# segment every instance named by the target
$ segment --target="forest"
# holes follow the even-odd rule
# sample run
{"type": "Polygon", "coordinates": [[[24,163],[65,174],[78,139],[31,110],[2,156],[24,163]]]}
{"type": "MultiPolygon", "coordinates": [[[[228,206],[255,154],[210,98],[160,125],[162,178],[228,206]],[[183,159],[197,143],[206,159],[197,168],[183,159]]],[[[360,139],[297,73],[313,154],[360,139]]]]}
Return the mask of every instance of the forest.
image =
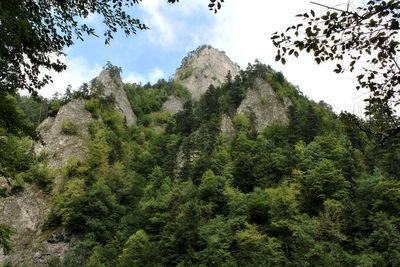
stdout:
{"type": "MultiPolygon", "coordinates": [[[[6,103],[19,119],[34,128],[48,116],[55,116],[60,107],[75,98],[87,99],[86,108],[95,120],[89,125],[88,156],[83,162],[72,157],[62,171],[62,185],[56,196],[43,230],[64,227],[80,240],[62,259],[54,257],[47,266],[295,266],[400,266],[400,148],[392,143],[381,144],[379,139],[358,126],[369,123],[346,113],[336,114],[328,104],[308,99],[280,73],[257,61],[236,77],[227,76],[224,84],[218,87],[210,86],[199,101],[192,101],[189,90],[171,80],[160,80],[154,84],[125,84],[124,89],[138,121],[138,125],[128,127],[121,116],[113,107],[114,98],[91,94],[91,84],[84,84],[80,90],[39,102],[29,96],[1,96],[0,101],[6,103]],[[257,78],[271,85],[278,99],[289,98],[292,104],[287,111],[289,123],[274,123],[258,133],[252,119],[234,113],[257,78]],[[172,95],[185,102],[183,110],[175,114],[161,109],[163,103],[172,95]],[[232,118],[234,130],[232,134],[221,134],[220,123],[224,114],[232,118]]],[[[46,166],[48,154],[35,155],[31,149],[31,140],[24,131],[17,130],[0,139],[0,175],[10,177],[11,191],[0,191],[1,197],[19,193],[27,182],[50,194],[53,186],[54,171],[46,166]]],[[[13,229],[3,225],[0,229],[0,243],[3,250],[11,252],[12,248],[6,237],[12,235],[13,229]]],[[[74,134],[74,124],[66,122],[63,129],[67,134],[74,134]]]]}

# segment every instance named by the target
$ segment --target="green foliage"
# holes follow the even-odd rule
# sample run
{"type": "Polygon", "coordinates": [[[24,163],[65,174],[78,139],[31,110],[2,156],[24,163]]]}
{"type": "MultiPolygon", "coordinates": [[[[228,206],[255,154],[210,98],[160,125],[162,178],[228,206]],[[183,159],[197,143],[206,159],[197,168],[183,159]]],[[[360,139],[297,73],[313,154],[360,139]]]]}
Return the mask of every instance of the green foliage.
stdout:
{"type": "Polygon", "coordinates": [[[236,245],[238,249],[236,256],[239,266],[279,266],[284,265],[285,261],[285,257],[280,244],[275,238],[271,238],[264,235],[260,233],[255,225],[246,224],[246,228],[235,233],[235,237],[236,245]]]}
{"type": "Polygon", "coordinates": [[[86,102],[85,107],[85,109],[89,111],[95,119],[99,118],[100,114],[100,100],[96,98],[91,98],[90,100],[86,102]]]}
{"type": "Polygon", "coordinates": [[[229,249],[233,241],[233,232],[229,223],[225,218],[221,216],[217,216],[216,218],[208,220],[208,222],[199,228],[199,233],[200,237],[205,244],[205,249],[201,250],[195,256],[198,261],[200,266],[234,266],[234,259],[232,253],[229,249]]]}
{"type": "Polygon", "coordinates": [[[42,154],[35,157],[32,151],[32,141],[26,137],[22,138],[10,135],[9,137],[0,138],[0,175],[6,177],[8,182],[11,187],[11,192],[3,191],[4,196],[21,191],[25,183],[25,182],[34,183],[47,193],[51,192],[53,179],[54,175],[52,171],[45,166],[45,160],[46,156],[42,154]]]}
{"type": "Polygon", "coordinates": [[[14,229],[6,225],[2,224],[0,224],[0,248],[2,248],[4,254],[7,255],[11,253],[13,251],[11,246],[10,243],[10,237],[15,231],[14,229]]]}
{"type": "Polygon", "coordinates": [[[183,80],[191,76],[193,72],[193,69],[184,69],[186,70],[182,70],[182,72],[179,77],[180,80],[183,80]]]}
{"type": "MultiPolygon", "coordinates": [[[[174,115],[160,110],[162,105],[171,95],[187,97],[185,89],[171,82],[160,81],[153,85],[127,84],[125,88],[130,101],[138,115],[139,125],[128,127],[112,106],[112,99],[96,98],[89,100],[86,108],[101,119],[89,125],[90,137],[86,160],[82,163],[73,157],[62,171],[62,182],[46,225],[47,229],[63,225],[81,239],[62,261],[54,260],[54,265],[69,266],[347,266],[364,265],[397,266],[400,240],[399,230],[400,198],[400,186],[398,178],[398,148],[392,147],[390,151],[382,147],[378,148],[374,139],[369,140],[356,126],[352,128],[339,120],[324,103],[317,104],[306,99],[278,73],[269,67],[256,62],[233,81],[228,75],[226,84],[220,87],[212,87],[197,101],[186,101],[184,110],[174,115]],[[293,104],[289,112],[290,124],[271,124],[260,133],[255,132],[252,120],[233,113],[256,79],[270,79],[274,89],[284,98],[289,97],[293,104]],[[220,120],[224,113],[233,117],[234,132],[229,138],[220,132],[220,120]],[[374,159],[375,152],[380,158],[374,159]]],[[[32,177],[44,167],[45,159],[39,165],[29,164],[18,165],[27,155],[30,146],[26,144],[9,157],[4,153],[4,162],[10,165],[9,172],[15,174],[14,185],[23,184],[25,175],[32,177]]],[[[1,139],[0,143],[7,152],[16,144],[24,145],[20,138],[1,139]]]]}
{"type": "Polygon", "coordinates": [[[47,99],[38,98],[40,99],[34,99],[33,97],[27,96],[21,96],[17,94],[16,99],[18,103],[19,108],[23,111],[28,121],[32,123],[36,124],[42,121],[47,117],[48,113],[52,113],[53,111],[52,106],[54,109],[54,103],[52,103],[56,101],[49,102],[47,99]]]}
{"type": "Polygon", "coordinates": [[[299,182],[302,184],[302,193],[304,208],[309,211],[312,211],[320,208],[324,200],[331,199],[342,200],[348,196],[348,190],[350,185],[348,181],[346,181],[340,170],[336,169],[333,163],[327,159],[323,159],[317,163],[314,169],[309,170],[299,182]]]}
{"type": "Polygon", "coordinates": [[[76,135],[78,132],[78,128],[75,122],[72,118],[64,117],[61,122],[61,129],[64,134],[71,135],[76,135]]]}
{"type": "Polygon", "coordinates": [[[16,177],[16,183],[12,186],[16,187],[14,186],[22,187],[21,182],[24,181],[31,182],[35,183],[38,187],[45,191],[45,192],[50,193],[52,189],[54,177],[55,176],[54,172],[45,166],[42,165],[38,163],[33,165],[32,165],[29,170],[23,173],[18,174],[16,177]]]}
{"type": "Polygon", "coordinates": [[[61,107],[61,106],[65,104],[64,100],[55,98],[49,104],[48,111],[48,115],[55,117],[58,111],[61,107]]]}
{"type": "Polygon", "coordinates": [[[288,27],[285,33],[274,33],[272,37],[273,43],[278,49],[275,60],[285,64],[287,55],[298,56],[301,51],[312,53],[317,64],[327,61],[335,61],[348,60],[349,64],[347,68],[337,63],[334,72],[339,73],[346,71],[352,72],[356,69],[359,62],[363,62],[362,71],[356,76],[358,83],[357,89],[367,88],[371,93],[367,99],[368,103],[364,112],[373,118],[370,122],[369,127],[365,127],[366,132],[374,127],[374,132],[379,134],[382,138],[396,137],[400,131],[398,124],[399,120],[397,107],[400,102],[399,94],[395,91],[399,83],[398,47],[400,7],[398,1],[388,1],[378,0],[376,1],[368,1],[359,6],[356,10],[342,10],[338,8],[317,4],[326,8],[326,13],[318,15],[312,10],[308,13],[297,15],[304,19],[305,23],[301,23],[288,27]]]}
{"type": "Polygon", "coordinates": [[[28,138],[21,138],[11,135],[7,137],[0,138],[0,175],[7,177],[14,177],[17,173],[26,171],[29,169],[30,165],[34,158],[30,150],[32,143],[28,138]]]}
{"type": "Polygon", "coordinates": [[[233,120],[233,124],[234,128],[238,131],[242,131],[246,132],[250,130],[250,121],[244,116],[240,114],[238,114],[234,116],[233,120]]]}
{"type": "Polygon", "coordinates": [[[181,85],[177,84],[172,81],[166,82],[165,80],[161,80],[152,86],[148,84],[144,86],[133,84],[126,84],[124,88],[126,92],[131,105],[134,112],[137,115],[139,124],[147,126],[151,123],[149,116],[144,116],[153,112],[157,112],[161,111],[161,107],[163,103],[167,100],[169,96],[176,96],[184,103],[190,100],[190,94],[188,90],[181,85]]]}
{"type": "Polygon", "coordinates": [[[0,113],[0,136],[14,135],[17,136],[28,136],[37,141],[39,138],[32,123],[27,120],[18,106],[15,97],[5,93],[2,93],[0,87],[0,104],[1,108],[0,113]]]}
{"type": "Polygon", "coordinates": [[[143,230],[138,230],[136,233],[129,237],[128,241],[127,241],[120,257],[119,258],[117,266],[125,267],[134,266],[161,266],[158,252],[156,247],[154,243],[149,241],[148,237],[143,230]]]}
{"type": "Polygon", "coordinates": [[[65,256],[62,262],[62,266],[68,267],[81,266],[85,266],[88,262],[88,261],[93,249],[97,244],[96,242],[92,240],[89,236],[86,240],[78,242],[65,256]]]}

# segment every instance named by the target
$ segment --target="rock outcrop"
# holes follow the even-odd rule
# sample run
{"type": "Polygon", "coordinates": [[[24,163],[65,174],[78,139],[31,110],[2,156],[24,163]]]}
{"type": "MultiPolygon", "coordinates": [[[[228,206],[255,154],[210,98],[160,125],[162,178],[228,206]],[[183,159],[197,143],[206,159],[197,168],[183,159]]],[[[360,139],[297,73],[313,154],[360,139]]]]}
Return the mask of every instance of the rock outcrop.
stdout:
{"type": "Polygon", "coordinates": [[[60,169],[65,165],[72,156],[76,157],[78,160],[83,161],[87,150],[87,142],[89,138],[88,126],[93,120],[92,116],[85,108],[86,100],[80,99],[75,99],[60,108],[56,117],[49,117],[39,125],[38,129],[44,141],[44,145],[39,143],[35,147],[36,154],[42,153],[42,151],[48,154],[49,158],[48,167],[55,169],[60,169]]]}
{"type": "Polygon", "coordinates": [[[270,85],[261,79],[257,79],[255,83],[255,88],[250,88],[247,93],[246,97],[243,99],[237,111],[238,114],[241,114],[249,118],[250,118],[252,112],[255,116],[255,125],[258,132],[261,132],[266,126],[270,125],[275,122],[288,123],[287,109],[291,104],[290,98],[285,97],[281,102],[277,97],[276,93],[270,85]]]}
{"type": "Polygon", "coordinates": [[[123,88],[123,84],[117,67],[112,67],[111,69],[107,69],[103,70],[100,74],[95,80],[99,90],[101,90],[100,94],[106,96],[114,95],[115,101],[115,107],[117,111],[121,114],[123,118],[125,118],[128,126],[136,125],[137,118],[133,112],[127,97],[126,93],[123,88]]]}
{"type": "Polygon", "coordinates": [[[198,100],[202,94],[206,92],[210,84],[216,86],[220,86],[225,82],[228,72],[230,72],[233,78],[238,75],[240,70],[238,65],[234,63],[226,56],[224,52],[220,51],[209,46],[204,46],[186,60],[185,64],[179,69],[177,71],[174,76],[174,80],[188,88],[191,93],[194,100],[198,100]]]}
{"type": "Polygon", "coordinates": [[[234,126],[233,128],[232,118],[230,118],[227,114],[223,114],[221,120],[220,126],[221,132],[225,134],[227,136],[232,136],[234,132],[234,126]]]}
{"type": "Polygon", "coordinates": [[[9,255],[4,255],[0,250],[0,263],[4,264],[8,262],[12,263],[12,266],[45,266],[48,261],[55,257],[61,257],[75,244],[75,239],[63,229],[55,231],[42,231],[41,228],[49,213],[53,197],[27,184],[22,192],[5,198],[0,201],[0,223],[12,226],[16,230],[16,234],[12,235],[11,240],[14,252],[9,255]]]}
{"type": "MultiPolygon", "coordinates": [[[[242,101],[236,112],[237,114],[241,114],[250,119],[253,115],[255,126],[257,131],[260,132],[267,126],[277,122],[284,123],[288,123],[287,108],[292,104],[289,98],[285,97],[281,100],[277,99],[277,95],[271,86],[266,82],[260,79],[256,79],[254,88],[249,88],[245,97],[242,101]]],[[[234,131],[231,118],[225,114],[224,114],[221,121],[221,132],[230,135],[234,131]]]]}
{"type": "MultiPolygon", "coordinates": [[[[54,257],[62,258],[73,244],[75,239],[62,228],[43,232],[42,227],[48,216],[54,196],[58,189],[61,181],[61,176],[60,172],[63,166],[73,157],[80,161],[84,161],[88,150],[88,142],[90,138],[88,126],[94,120],[89,112],[85,109],[86,99],[75,99],[62,106],[55,117],[49,117],[40,124],[38,128],[44,142],[35,144],[34,149],[37,155],[43,152],[47,154],[48,160],[48,167],[54,170],[56,174],[52,193],[46,194],[32,185],[26,184],[22,192],[0,200],[0,223],[6,224],[14,228],[16,232],[12,237],[12,244],[14,251],[11,255],[4,255],[0,253],[0,264],[10,262],[14,265],[43,266],[54,257]]],[[[136,117],[131,108],[120,77],[118,69],[114,68],[107,70],[103,70],[95,80],[95,88],[98,94],[104,96],[114,95],[116,109],[126,120],[128,126],[136,124],[136,117]]],[[[5,178],[0,180],[4,185],[5,178]]]]}
{"type": "MultiPolygon", "coordinates": [[[[76,99],[61,107],[56,117],[50,117],[43,121],[38,128],[45,144],[36,144],[34,148],[36,155],[44,151],[48,156],[48,167],[56,171],[55,185],[52,193],[47,194],[32,185],[27,184],[21,193],[0,199],[0,223],[9,225],[16,229],[16,233],[12,237],[13,254],[7,255],[0,254],[0,264],[10,262],[14,265],[43,266],[53,257],[63,257],[76,241],[74,237],[69,234],[61,227],[56,230],[43,231],[42,227],[49,213],[55,193],[59,188],[61,178],[60,171],[72,156],[84,162],[88,149],[88,142],[90,138],[88,127],[90,123],[96,122],[85,108],[86,100],[76,99]]],[[[186,87],[190,92],[194,100],[198,100],[202,94],[206,92],[210,85],[219,86],[225,82],[228,72],[233,77],[240,74],[240,70],[237,64],[233,63],[223,52],[208,46],[203,46],[185,60],[185,64],[175,73],[174,80],[186,87]]],[[[289,98],[278,99],[276,94],[269,84],[258,78],[253,88],[249,88],[246,95],[235,113],[254,119],[256,128],[259,133],[267,126],[275,122],[288,123],[286,111],[291,104],[289,98]]],[[[129,103],[119,72],[116,66],[102,71],[94,81],[94,87],[99,95],[114,97],[116,110],[125,118],[128,126],[136,125],[136,117],[129,103]]],[[[196,147],[185,154],[181,146],[177,158],[176,176],[186,161],[192,162],[196,160],[199,151],[196,147]]],[[[162,111],[171,111],[174,115],[183,109],[183,102],[178,98],[172,95],[162,106],[162,111]]],[[[227,135],[233,135],[235,131],[232,122],[232,118],[224,114],[221,121],[221,131],[227,135]]],[[[198,138],[205,135],[198,130],[191,135],[193,143],[198,138]]],[[[0,186],[7,189],[7,182],[4,177],[0,177],[0,186]]]]}
{"type": "Polygon", "coordinates": [[[25,185],[23,191],[18,194],[7,197],[0,201],[0,222],[9,225],[17,231],[12,237],[12,245],[15,253],[8,255],[0,255],[0,263],[5,263],[9,261],[14,265],[19,266],[25,264],[29,266],[43,266],[53,257],[62,257],[69,249],[72,245],[71,236],[66,233],[64,229],[60,229],[56,231],[42,231],[42,227],[48,216],[54,196],[54,192],[58,189],[61,180],[59,171],[68,161],[71,157],[75,157],[79,160],[83,161],[88,150],[87,143],[89,139],[88,124],[93,121],[91,114],[85,108],[86,100],[79,99],[71,101],[60,108],[56,117],[49,117],[39,125],[38,129],[43,139],[44,144],[38,143],[35,146],[35,153],[38,154],[44,151],[48,156],[48,167],[55,170],[56,174],[54,182],[53,193],[47,194],[28,184],[25,185]]]}
{"type": "Polygon", "coordinates": [[[183,104],[181,100],[175,96],[173,95],[171,95],[166,102],[164,102],[161,109],[163,110],[161,111],[171,111],[172,114],[175,114],[183,110],[183,104]]]}

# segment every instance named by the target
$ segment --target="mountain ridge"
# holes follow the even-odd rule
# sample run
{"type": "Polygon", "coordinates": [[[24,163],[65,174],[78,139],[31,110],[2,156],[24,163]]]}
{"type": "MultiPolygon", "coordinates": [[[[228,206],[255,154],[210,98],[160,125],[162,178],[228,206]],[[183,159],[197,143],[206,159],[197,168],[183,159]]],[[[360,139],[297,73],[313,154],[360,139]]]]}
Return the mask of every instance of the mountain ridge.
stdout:
{"type": "MultiPolygon", "coordinates": [[[[89,95],[77,99],[73,99],[59,109],[56,117],[49,117],[38,126],[46,145],[36,144],[35,149],[36,154],[44,152],[49,156],[48,166],[56,170],[53,191],[53,195],[62,188],[62,171],[64,166],[72,160],[78,162],[85,162],[89,148],[88,143],[91,138],[90,128],[93,122],[98,125],[104,123],[101,114],[101,104],[95,104],[94,108],[88,105],[95,103],[93,96],[103,98],[110,98],[114,108],[124,119],[128,127],[138,125],[137,117],[133,111],[119,73],[119,69],[114,66],[107,66],[92,82],[89,95]]],[[[25,263],[42,265],[54,256],[62,259],[64,255],[73,245],[75,241],[65,229],[58,229],[52,233],[41,230],[51,212],[50,207],[54,199],[52,194],[35,205],[35,212],[30,212],[34,207],[23,205],[28,201],[27,196],[33,196],[33,188],[27,187],[20,198],[14,197],[20,207],[21,213],[15,215],[14,221],[5,221],[19,230],[14,240],[16,251],[10,256],[1,256],[0,261],[5,262],[9,260],[17,264],[25,263]],[[24,236],[28,231],[34,233],[29,241],[20,237],[24,236]],[[32,214],[31,220],[26,220],[26,214],[32,214]],[[19,240],[24,240],[25,245],[19,244],[19,240]]],[[[199,104],[211,94],[210,88],[220,87],[234,76],[241,80],[241,72],[237,64],[233,63],[224,53],[209,46],[201,46],[184,61],[183,66],[177,70],[174,76],[174,82],[181,84],[191,93],[191,99],[183,100],[173,94],[168,96],[160,109],[178,115],[185,112],[187,103],[192,101],[195,105],[199,104]]],[[[291,103],[286,97],[283,103],[277,101],[275,92],[264,80],[258,79],[254,86],[248,86],[246,93],[233,113],[245,115],[249,120],[253,113],[257,119],[254,121],[257,132],[274,122],[287,123],[288,119],[285,110],[291,103]],[[257,107],[253,110],[249,110],[252,106],[257,107]]],[[[176,165],[184,171],[184,166],[197,160],[197,150],[183,153],[185,149],[181,146],[176,157],[176,165]],[[188,162],[183,158],[189,158],[188,162]]],[[[233,128],[232,115],[223,115],[221,127],[223,135],[237,131],[233,128]],[[229,129],[224,131],[223,120],[229,129]]],[[[204,130],[200,129],[192,134],[194,139],[198,139],[204,130]]],[[[181,169],[174,172],[180,175],[181,169]]]]}

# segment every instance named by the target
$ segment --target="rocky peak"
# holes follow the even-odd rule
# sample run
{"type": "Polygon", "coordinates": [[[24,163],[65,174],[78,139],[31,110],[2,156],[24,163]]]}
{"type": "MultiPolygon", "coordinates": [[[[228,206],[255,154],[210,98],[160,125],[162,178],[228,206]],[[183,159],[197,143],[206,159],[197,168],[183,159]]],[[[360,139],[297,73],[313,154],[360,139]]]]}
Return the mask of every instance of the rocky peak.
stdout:
{"type": "Polygon", "coordinates": [[[115,107],[118,112],[125,118],[128,126],[136,125],[136,117],[132,110],[127,97],[126,93],[123,88],[123,85],[119,70],[116,66],[103,70],[95,80],[96,84],[96,88],[101,95],[108,96],[113,95],[115,98],[115,107]]]}
{"type": "Polygon", "coordinates": [[[232,77],[238,76],[240,72],[239,66],[230,60],[225,54],[225,53],[209,46],[204,45],[193,51],[183,60],[182,66],[177,71],[174,76],[174,80],[188,88],[191,93],[194,100],[198,100],[202,94],[206,92],[210,84],[216,86],[220,86],[225,82],[228,72],[230,72],[232,77]]]}

